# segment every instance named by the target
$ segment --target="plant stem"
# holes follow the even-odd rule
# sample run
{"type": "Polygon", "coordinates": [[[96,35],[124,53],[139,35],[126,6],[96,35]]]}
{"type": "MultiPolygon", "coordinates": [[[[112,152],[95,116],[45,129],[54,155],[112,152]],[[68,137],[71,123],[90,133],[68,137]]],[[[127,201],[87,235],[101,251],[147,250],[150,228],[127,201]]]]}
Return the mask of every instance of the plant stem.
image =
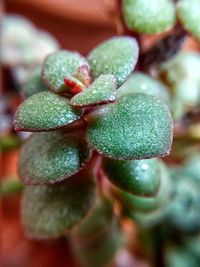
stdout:
{"type": "Polygon", "coordinates": [[[161,225],[157,225],[159,226],[155,226],[152,230],[152,244],[154,249],[153,262],[153,266],[156,267],[165,267],[164,258],[164,235],[163,230],[161,225]]]}

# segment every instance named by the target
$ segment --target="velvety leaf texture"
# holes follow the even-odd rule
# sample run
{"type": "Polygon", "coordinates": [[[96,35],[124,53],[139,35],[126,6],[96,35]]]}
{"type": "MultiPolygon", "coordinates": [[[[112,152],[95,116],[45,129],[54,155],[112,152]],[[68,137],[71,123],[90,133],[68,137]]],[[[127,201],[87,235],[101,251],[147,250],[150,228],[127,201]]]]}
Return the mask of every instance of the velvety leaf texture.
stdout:
{"type": "Polygon", "coordinates": [[[89,144],[100,153],[112,158],[121,159],[137,159],[157,157],[169,154],[172,141],[172,127],[173,125],[171,116],[167,107],[164,103],[161,102],[153,96],[140,93],[138,94],[131,94],[123,97],[113,104],[110,104],[98,110],[91,115],[89,122],[89,126],[87,131],[89,144]]]}
{"type": "Polygon", "coordinates": [[[149,1],[145,0],[123,0],[123,13],[126,24],[128,28],[137,32],[142,33],[153,34],[165,31],[170,29],[174,26],[176,18],[175,13],[175,7],[172,0],[153,0],[149,1]]]}
{"type": "Polygon", "coordinates": [[[131,37],[124,36],[122,37],[114,37],[106,41],[94,48],[88,56],[88,61],[91,67],[91,73],[94,80],[102,74],[112,74],[116,79],[118,87],[126,80],[129,75],[133,70],[137,62],[138,58],[139,50],[138,45],[135,39],[131,37]]]}
{"type": "Polygon", "coordinates": [[[111,182],[123,190],[136,195],[143,196],[155,196],[158,191],[160,184],[160,168],[159,161],[156,159],[132,160],[133,161],[117,160],[106,158],[103,161],[103,168],[108,177],[111,182]]]}
{"type": "Polygon", "coordinates": [[[73,75],[77,69],[79,67],[83,65],[88,65],[86,59],[76,52],[73,52],[65,50],[61,50],[61,51],[55,53],[48,56],[44,62],[42,69],[42,76],[44,81],[51,90],[56,92],[60,92],[65,91],[66,87],[64,83],[64,79],[65,77],[69,77],[73,75]]]}
{"type": "Polygon", "coordinates": [[[78,135],[72,134],[67,133],[61,130],[56,131],[40,133],[35,133],[26,141],[22,147],[20,155],[19,166],[19,175],[22,181],[28,184],[44,184],[53,183],[67,178],[80,170],[90,156],[90,152],[85,143],[82,132],[80,134],[82,138],[78,135]]]}
{"type": "Polygon", "coordinates": [[[44,239],[48,238],[57,237],[64,234],[69,229],[81,221],[86,215],[92,206],[95,198],[95,185],[91,178],[84,173],[77,175],[62,183],[58,183],[53,185],[28,186],[25,188],[22,200],[22,219],[27,235],[34,238],[44,239]]]}
{"type": "Polygon", "coordinates": [[[117,98],[122,97],[120,96],[126,95],[132,93],[143,93],[153,95],[158,98],[164,102],[169,106],[170,100],[170,96],[167,88],[163,83],[158,80],[157,80],[152,77],[141,72],[134,72],[127,80],[117,91],[117,98]]]}
{"type": "Polygon", "coordinates": [[[114,76],[109,74],[107,75],[102,75],[97,78],[92,84],[89,88],[85,89],[82,93],[77,94],[71,99],[70,104],[74,106],[84,107],[91,106],[108,103],[110,102],[114,102],[116,98],[116,81],[114,76]]]}
{"type": "Polygon", "coordinates": [[[178,2],[177,6],[178,16],[186,30],[187,30],[195,37],[199,40],[200,40],[200,0],[182,0],[178,2]]]}
{"type": "Polygon", "coordinates": [[[21,131],[47,131],[49,130],[63,127],[79,119],[82,113],[80,109],[72,107],[67,99],[63,97],[50,92],[41,92],[30,97],[20,105],[15,115],[14,125],[16,130],[21,131]]]}
{"type": "Polygon", "coordinates": [[[42,91],[47,91],[48,89],[47,87],[42,80],[41,75],[41,70],[42,69],[38,68],[33,71],[24,84],[22,88],[22,94],[27,98],[33,95],[42,91]]]}

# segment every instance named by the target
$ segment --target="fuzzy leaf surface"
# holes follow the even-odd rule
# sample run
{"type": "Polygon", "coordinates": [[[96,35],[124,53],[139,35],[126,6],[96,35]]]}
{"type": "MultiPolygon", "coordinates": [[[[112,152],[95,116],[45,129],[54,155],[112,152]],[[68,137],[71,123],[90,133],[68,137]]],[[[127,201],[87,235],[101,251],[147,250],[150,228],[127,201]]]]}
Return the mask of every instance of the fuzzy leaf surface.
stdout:
{"type": "Polygon", "coordinates": [[[42,69],[42,76],[45,83],[52,91],[57,92],[55,93],[61,92],[66,90],[66,87],[64,83],[64,79],[65,77],[69,77],[73,75],[77,69],[79,67],[83,65],[88,65],[88,64],[85,58],[83,57],[78,53],[65,50],[61,50],[50,55],[45,59],[42,69]]]}
{"type": "Polygon", "coordinates": [[[71,178],[64,182],[51,185],[28,186],[25,188],[22,200],[22,219],[27,235],[34,238],[43,239],[57,237],[61,236],[84,218],[92,206],[95,198],[95,185],[91,178],[85,174],[82,173],[71,178]]]}
{"type": "Polygon", "coordinates": [[[153,0],[149,1],[143,0],[123,0],[123,13],[126,24],[128,28],[139,33],[143,33],[152,34],[163,32],[170,29],[174,26],[176,17],[175,14],[175,7],[172,0],[153,0]]]}
{"type": "Polygon", "coordinates": [[[133,70],[137,62],[138,58],[139,50],[138,45],[135,39],[131,37],[124,36],[122,37],[114,37],[102,43],[92,50],[88,56],[88,61],[90,65],[92,78],[94,79],[98,78],[102,74],[112,74],[116,79],[118,87],[126,80],[129,75],[133,70]]]}
{"type": "Polygon", "coordinates": [[[78,94],[77,94],[71,99],[70,104],[74,106],[83,107],[98,105],[107,103],[112,102],[114,102],[116,98],[116,81],[114,76],[109,74],[105,75],[101,75],[94,81],[90,87],[86,89],[82,92],[78,94]]]}
{"type": "Polygon", "coordinates": [[[46,131],[66,126],[71,123],[81,118],[82,111],[80,109],[72,107],[67,99],[51,92],[40,92],[30,97],[23,102],[19,107],[15,115],[14,126],[15,124],[15,130],[20,131],[28,131],[32,132],[37,131],[46,131]]]}
{"type": "MultiPolygon", "coordinates": [[[[39,133],[35,133],[26,141],[22,147],[20,155],[19,166],[19,175],[22,181],[28,184],[47,184],[52,183],[63,180],[71,176],[82,168],[87,160],[90,158],[90,151],[87,146],[83,138],[78,135],[67,133],[61,130],[49,132],[39,133]]],[[[80,135],[83,137],[83,134],[80,135]]]]}
{"type": "Polygon", "coordinates": [[[173,125],[170,113],[166,105],[153,96],[145,94],[140,93],[134,94],[127,95],[117,100],[114,104],[110,104],[101,108],[93,113],[90,118],[87,132],[89,145],[99,152],[111,158],[122,159],[137,159],[157,157],[169,154],[172,141],[172,127],[173,125]]]}

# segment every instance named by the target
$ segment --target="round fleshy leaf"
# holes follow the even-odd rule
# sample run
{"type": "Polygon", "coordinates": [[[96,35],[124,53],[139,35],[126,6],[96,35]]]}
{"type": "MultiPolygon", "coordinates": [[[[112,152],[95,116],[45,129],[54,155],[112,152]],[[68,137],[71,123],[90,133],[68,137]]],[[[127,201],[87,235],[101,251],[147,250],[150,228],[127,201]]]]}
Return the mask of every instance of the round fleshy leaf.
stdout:
{"type": "Polygon", "coordinates": [[[161,82],[152,77],[141,72],[134,72],[127,80],[117,91],[117,98],[121,97],[128,94],[137,93],[143,93],[153,95],[158,98],[164,102],[169,106],[170,101],[170,97],[169,92],[166,86],[161,82]]]}
{"type": "Polygon", "coordinates": [[[116,87],[115,78],[113,75],[107,74],[109,75],[102,75],[97,78],[92,84],[89,88],[85,89],[82,93],[77,94],[71,99],[70,104],[74,106],[84,107],[98,105],[107,103],[112,102],[114,102],[116,98],[116,87]]]}
{"type": "Polygon", "coordinates": [[[27,98],[33,95],[42,91],[47,91],[48,89],[47,87],[42,80],[41,75],[41,70],[40,68],[36,68],[27,79],[25,83],[23,84],[22,91],[23,97],[24,95],[26,99],[27,98]]]}
{"type": "Polygon", "coordinates": [[[137,42],[134,38],[130,37],[122,36],[124,37],[115,37],[110,39],[106,41],[94,48],[88,56],[88,61],[90,65],[91,69],[91,74],[94,80],[102,74],[112,74],[116,79],[118,87],[126,80],[129,75],[133,70],[137,62],[138,58],[139,50],[137,42]]]}
{"type": "Polygon", "coordinates": [[[171,200],[171,204],[169,208],[169,218],[173,225],[182,230],[188,232],[197,232],[200,227],[200,209],[199,205],[200,193],[198,187],[194,181],[189,177],[181,175],[178,175],[175,187],[175,192],[173,197],[171,200]]]}
{"type": "Polygon", "coordinates": [[[20,131],[46,131],[54,129],[63,127],[81,118],[82,111],[80,109],[72,107],[67,99],[63,97],[50,92],[40,92],[30,97],[21,104],[18,109],[16,113],[14,122],[15,130],[20,131]]]}
{"type": "Polygon", "coordinates": [[[151,212],[161,208],[167,205],[167,204],[170,200],[170,196],[172,188],[171,183],[170,177],[169,176],[169,172],[165,165],[161,161],[160,164],[160,173],[161,181],[159,189],[156,195],[152,197],[148,197],[138,196],[122,191],[119,192],[119,196],[123,205],[123,207],[127,212],[128,213],[140,212],[151,212]]]}
{"type": "Polygon", "coordinates": [[[58,237],[64,234],[68,230],[81,221],[85,217],[92,206],[95,198],[95,185],[91,178],[84,173],[81,173],[62,183],[58,183],[53,185],[27,186],[24,191],[22,202],[22,219],[27,235],[34,238],[44,239],[49,238],[58,237]]]}
{"type": "Polygon", "coordinates": [[[141,196],[152,196],[156,195],[160,185],[160,165],[158,160],[156,159],[135,160],[129,161],[121,160],[117,160],[106,158],[103,161],[103,168],[109,180],[118,187],[130,193],[141,196]]]}
{"type": "Polygon", "coordinates": [[[71,238],[74,256],[77,260],[81,266],[93,267],[91,266],[100,267],[109,266],[115,256],[116,253],[119,248],[125,244],[123,244],[124,238],[123,233],[118,220],[115,216],[112,222],[106,227],[109,229],[104,230],[104,232],[92,238],[84,239],[73,237],[71,238]]]}
{"type": "Polygon", "coordinates": [[[110,104],[94,112],[89,119],[89,126],[87,131],[89,144],[100,153],[112,158],[121,159],[137,159],[157,157],[169,154],[172,141],[172,118],[166,105],[153,96],[139,93],[141,94],[134,94],[125,96],[119,99],[114,104],[110,104]]]}
{"type": "Polygon", "coordinates": [[[175,97],[184,104],[188,106],[192,106],[199,105],[200,101],[200,91],[199,87],[200,81],[200,75],[199,71],[200,65],[200,54],[196,52],[187,52],[183,53],[180,53],[176,56],[170,60],[161,65],[160,70],[160,75],[163,80],[169,85],[172,90],[175,97]]]}
{"type": "Polygon", "coordinates": [[[113,210],[113,203],[108,199],[104,197],[100,197],[102,198],[96,198],[94,205],[91,210],[87,217],[78,225],[73,230],[73,234],[82,239],[85,238],[87,239],[93,237],[105,234],[105,231],[109,230],[108,229],[108,225],[113,221],[111,220],[115,217],[113,210]]]}
{"type": "Polygon", "coordinates": [[[149,1],[145,0],[123,0],[123,13],[126,25],[130,29],[135,31],[139,33],[143,33],[152,34],[163,32],[169,30],[174,26],[176,18],[175,10],[175,6],[171,0],[153,0],[149,1]]]}
{"type": "Polygon", "coordinates": [[[182,0],[178,2],[177,6],[178,16],[186,30],[187,30],[195,37],[199,40],[200,40],[200,0],[182,0]]]}
{"type": "Polygon", "coordinates": [[[42,69],[42,76],[44,81],[51,90],[55,92],[61,92],[66,90],[66,87],[64,83],[64,78],[67,77],[73,76],[73,75],[77,69],[79,67],[83,65],[88,65],[88,64],[85,58],[83,57],[78,53],[65,50],[60,51],[52,54],[48,56],[44,62],[42,69]]]}
{"type": "Polygon", "coordinates": [[[40,133],[35,133],[26,141],[22,147],[20,155],[19,166],[19,176],[24,183],[31,184],[47,184],[52,183],[63,180],[71,176],[75,173],[79,171],[83,166],[90,156],[90,151],[87,147],[85,142],[83,138],[83,133],[79,133],[80,135],[71,134],[61,130],[56,131],[40,133]]]}

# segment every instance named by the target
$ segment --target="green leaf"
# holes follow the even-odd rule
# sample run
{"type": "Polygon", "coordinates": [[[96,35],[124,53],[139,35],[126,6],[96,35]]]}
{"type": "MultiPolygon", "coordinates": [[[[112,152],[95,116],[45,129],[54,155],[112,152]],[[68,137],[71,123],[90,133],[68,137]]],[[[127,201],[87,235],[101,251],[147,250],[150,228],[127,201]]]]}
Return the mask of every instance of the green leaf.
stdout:
{"type": "Polygon", "coordinates": [[[133,94],[125,96],[119,99],[114,104],[110,104],[98,110],[89,116],[89,124],[87,132],[89,145],[101,153],[111,158],[122,159],[137,159],[157,157],[169,154],[172,141],[172,127],[173,125],[171,116],[166,105],[151,95],[141,94],[133,94]]]}
{"type": "Polygon", "coordinates": [[[147,213],[152,212],[163,208],[168,204],[170,200],[172,187],[170,178],[168,170],[164,164],[160,160],[160,173],[161,181],[159,189],[156,195],[155,196],[149,197],[138,196],[122,191],[119,192],[119,196],[123,205],[123,207],[129,215],[130,214],[134,214],[134,212],[147,213]]]}
{"type": "Polygon", "coordinates": [[[175,187],[174,193],[169,210],[169,216],[170,220],[174,226],[182,230],[190,233],[198,231],[200,227],[200,208],[199,204],[200,194],[199,189],[196,183],[189,177],[181,175],[180,175],[176,177],[177,179],[175,187]]]}
{"type": "Polygon", "coordinates": [[[105,158],[103,161],[103,168],[109,180],[118,187],[130,193],[141,196],[154,196],[158,192],[160,185],[160,181],[161,177],[159,160],[155,159],[135,160],[130,161],[120,160],[116,160],[105,158]]]}
{"type": "Polygon", "coordinates": [[[34,95],[30,97],[21,104],[18,109],[16,113],[14,122],[15,130],[20,131],[46,131],[54,129],[63,127],[79,119],[80,119],[82,111],[80,109],[72,107],[67,99],[63,97],[50,92],[42,92],[34,95]]]}
{"type": "Polygon", "coordinates": [[[47,238],[58,237],[64,234],[68,230],[81,221],[85,217],[92,206],[95,198],[95,184],[88,174],[82,172],[62,183],[57,183],[53,185],[31,186],[27,186],[24,191],[22,202],[22,219],[27,235],[33,238],[45,239],[47,238]]]}
{"type": "Polygon", "coordinates": [[[80,263],[81,266],[90,266],[101,267],[108,266],[108,264],[113,258],[115,254],[119,247],[123,245],[123,236],[121,228],[118,219],[114,213],[111,203],[104,199],[100,202],[97,202],[94,207],[86,218],[81,224],[74,228],[75,231],[72,234],[72,246],[75,257],[80,263]]]}
{"type": "Polygon", "coordinates": [[[192,106],[199,105],[200,101],[200,75],[199,71],[200,67],[200,54],[196,52],[184,52],[179,54],[170,60],[161,65],[159,72],[161,77],[171,88],[175,98],[176,98],[180,101],[188,106],[192,106]]]}
{"type": "Polygon", "coordinates": [[[166,86],[161,82],[152,77],[141,72],[134,72],[127,80],[117,91],[117,98],[121,97],[128,94],[135,93],[143,93],[153,95],[164,102],[169,106],[170,101],[170,97],[169,92],[166,86]]]}
{"type": "Polygon", "coordinates": [[[77,69],[79,67],[83,65],[88,65],[86,59],[76,52],[71,52],[66,50],[62,50],[60,51],[52,54],[48,56],[44,62],[42,69],[42,76],[45,83],[52,91],[56,92],[60,92],[65,91],[66,87],[64,83],[64,79],[65,77],[69,77],[73,75],[77,69]]]}
{"type": "Polygon", "coordinates": [[[42,80],[41,75],[41,70],[40,68],[36,68],[27,79],[25,83],[23,84],[22,91],[22,95],[26,97],[24,98],[27,98],[33,95],[42,91],[47,91],[48,89],[47,87],[42,80]]]}
{"type": "Polygon", "coordinates": [[[71,134],[61,130],[57,131],[40,133],[35,133],[26,141],[22,147],[20,155],[19,166],[19,175],[22,181],[28,184],[45,184],[52,183],[63,180],[71,176],[82,168],[87,160],[90,158],[90,151],[87,147],[86,143],[84,140],[82,132],[76,135],[71,133],[71,134]]]}
{"type": "Polygon", "coordinates": [[[89,88],[85,89],[82,93],[77,94],[71,99],[70,104],[74,106],[85,107],[90,106],[103,104],[111,102],[114,102],[116,98],[116,81],[114,76],[112,75],[108,74],[106,75],[102,75],[97,78],[92,84],[89,88]]]}
{"type": "Polygon", "coordinates": [[[118,87],[126,80],[129,75],[133,70],[137,62],[138,58],[139,50],[138,45],[135,39],[131,37],[124,36],[122,37],[115,37],[108,40],[102,43],[92,50],[88,57],[88,61],[91,67],[91,73],[94,80],[102,74],[113,74],[116,79],[118,87]]]}
{"type": "Polygon", "coordinates": [[[103,196],[104,197],[100,197],[96,198],[95,203],[87,217],[84,221],[78,225],[73,230],[73,235],[75,235],[82,239],[85,238],[87,239],[93,237],[91,238],[97,237],[100,235],[104,235],[106,230],[107,232],[108,230],[108,226],[111,222],[115,215],[114,216],[113,207],[113,203],[108,199],[103,196]]]}
{"type": "Polygon", "coordinates": [[[177,3],[177,10],[178,16],[179,18],[186,30],[188,30],[193,36],[199,40],[200,40],[200,1],[198,0],[182,0],[177,3]]]}
{"type": "Polygon", "coordinates": [[[152,34],[163,32],[171,29],[174,25],[176,20],[175,7],[172,0],[153,0],[149,1],[145,0],[123,0],[123,14],[126,24],[128,28],[135,31],[139,33],[143,33],[152,34]]]}

